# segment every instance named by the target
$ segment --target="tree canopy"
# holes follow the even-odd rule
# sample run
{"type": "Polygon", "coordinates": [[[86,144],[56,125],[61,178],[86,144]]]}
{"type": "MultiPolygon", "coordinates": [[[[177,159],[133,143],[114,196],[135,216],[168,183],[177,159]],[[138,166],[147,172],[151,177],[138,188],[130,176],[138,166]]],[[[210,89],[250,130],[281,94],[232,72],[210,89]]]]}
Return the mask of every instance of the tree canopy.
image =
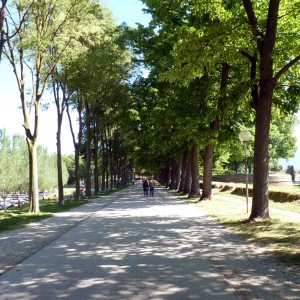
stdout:
{"type": "MultiPolygon", "coordinates": [[[[278,159],[292,157],[295,152],[295,138],[291,130],[296,122],[292,114],[299,110],[299,73],[300,47],[299,30],[300,0],[226,1],[178,1],[143,0],[147,12],[153,17],[148,26],[139,25],[135,28],[115,25],[108,10],[96,1],[86,0],[75,1],[49,0],[40,1],[18,0],[17,4],[18,18],[10,18],[14,26],[6,29],[5,55],[13,67],[18,82],[24,118],[24,127],[28,143],[31,183],[35,182],[35,143],[38,136],[38,114],[45,88],[52,90],[57,104],[58,116],[62,119],[64,109],[76,112],[78,117],[78,130],[70,127],[75,149],[76,198],[80,197],[81,172],[79,162],[81,158],[85,160],[85,172],[86,196],[91,197],[93,179],[95,192],[128,181],[135,168],[138,173],[155,175],[164,184],[195,197],[200,196],[199,169],[202,174],[201,200],[212,198],[211,180],[213,172],[238,172],[243,167],[243,150],[238,138],[239,130],[248,128],[254,137],[249,148],[249,168],[254,174],[254,187],[253,204],[250,219],[269,219],[268,200],[268,174],[271,167],[277,164],[278,159]],[[27,85],[23,71],[26,67],[33,75],[33,84],[30,89],[30,98],[26,95],[27,85]],[[34,118],[33,127],[29,116],[32,110],[34,118]]],[[[61,170],[58,179],[62,191],[61,170]]],[[[29,188],[36,190],[36,184],[29,188]]]]}

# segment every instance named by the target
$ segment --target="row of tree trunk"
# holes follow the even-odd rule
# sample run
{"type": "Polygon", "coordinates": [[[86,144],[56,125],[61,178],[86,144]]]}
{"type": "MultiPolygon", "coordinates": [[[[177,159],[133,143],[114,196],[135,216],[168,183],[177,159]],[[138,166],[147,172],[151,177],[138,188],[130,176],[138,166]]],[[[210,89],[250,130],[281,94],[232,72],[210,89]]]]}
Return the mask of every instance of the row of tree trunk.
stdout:
{"type": "Polygon", "coordinates": [[[200,197],[200,187],[199,164],[198,166],[199,158],[199,154],[196,144],[189,149],[186,149],[183,153],[181,161],[172,158],[167,161],[167,166],[156,174],[156,180],[167,188],[175,190],[190,197],[200,197]]]}

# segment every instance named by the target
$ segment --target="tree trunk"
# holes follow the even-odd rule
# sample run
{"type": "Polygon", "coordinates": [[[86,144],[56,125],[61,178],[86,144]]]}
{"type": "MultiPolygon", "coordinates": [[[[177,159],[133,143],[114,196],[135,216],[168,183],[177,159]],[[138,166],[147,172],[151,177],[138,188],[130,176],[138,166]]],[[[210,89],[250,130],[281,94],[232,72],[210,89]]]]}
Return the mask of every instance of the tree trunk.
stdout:
{"type": "Polygon", "coordinates": [[[190,193],[191,187],[191,159],[190,152],[189,150],[188,155],[186,170],[186,173],[184,186],[183,193],[185,195],[190,193]]]}
{"type": "Polygon", "coordinates": [[[158,174],[157,179],[161,185],[166,186],[166,178],[167,168],[163,168],[165,169],[161,169],[159,172],[159,176],[158,174]]]}
{"type": "Polygon", "coordinates": [[[252,208],[250,218],[250,220],[257,219],[257,218],[264,219],[269,219],[269,209],[268,205],[269,201],[268,194],[268,176],[269,171],[268,158],[268,147],[269,133],[271,117],[272,95],[273,89],[267,87],[261,86],[261,90],[258,105],[256,110],[255,131],[254,156],[253,188],[253,193],[252,208]]]}
{"type": "Polygon", "coordinates": [[[105,178],[106,170],[106,158],[105,143],[103,133],[101,132],[100,138],[101,140],[101,144],[102,158],[102,162],[101,171],[102,169],[101,178],[101,191],[104,191],[106,187],[105,182],[106,176],[105,178]]]}
{"type": "MultiPolygon", "coordinates": [[[[113,163],[112,146],[112,141],[110,137],[109,140],[109,158],[110,174],[110,189],[113,189],[114,187],[114,182],[113,178],[114,172],[113,163]]],[[[119,179],[120,178],[116,179],[119,180],[119,179]]]]}
{"type": "Polygon", "coordinates": [[[181,165],[181,169],[180,182],[179,186],[178,191],[179,192],[183,193],[185,184],[187,168],[187,164],[189,152],[188,150],[185,150],[183,154],[181,165]]]}
{"type": "Polygon", "coordinates": [[[199,159],[199,155],[198,151],[197,146],[193,146],[191,149],[190,153],[191,161],[191,178],[192,176],[191,189],[189,194],[189,198],[192,197],[198,197],[200,196],[200,192],[199,165],[198,167],[199,159]]]}
{"type": "Polygon", "coordinates": [[[175,187],[176,191],[177,191],[179,187],[180,181],[180,162],[177,162],[177,168],[175,176],[175,181],[176,189],[175,187]]]}
{"type": "Polygon", "coordinates": [[[213,154],[214,148],[212,145],[208,145],[205,147],[204,162],[203,181],[203,187],[202,194],[200,200],[211,200],[212,194],[212,178],[213,158],[213,154]]]}
{"type": "Polygon", "coordinates": [[[175,190],[177,190],[179,182],[178,177],[180,171],[179,170],[179,166],[180,168],[178,161],[174,159],[171,159],[171,180],[170,189],[175,190]]]}
{"type": "Polygon", "coordinates": [[[66,102],[66,109],[69,122],[69,125],[72,137],[74,147],[75,151],[75,181],[76,190],[75,191],[75,200],[80,200],[80,183],[81,185],[80,179],[81,181],[80,174],[80,153],[82,138],[82,130],[83,126],[82,121],[82,110],[83,104],[82,97],[78,94],[77,105],[78,121],[79,125],[78,134],[78,139],[77,143],[76,140],[73,128],[72,121],[70,114],[69,108],[69,104],[70,103],[66,102]]]}
{"type": "Polygon", "coordinates": [[[256,112],[255,119],[254,161],[253,184],[253,197],[251,213],[249,219],[252,220],[257,218],[262,219],[269,219],[268,194],[268,175],[269,171],[268,158],[268,148],[272,103],[273,94],[278,78],[299,60],[299,56],[292,60],[285,66],[273,77],[273,55],[275,47],[278,21],[278,13],[280,4],[280,0],[275,0],[269,1],[268,13],[265,28],[261,29],[257,22],[254,9],[250,0],[243,0],[243,5],[248,17],[248,21],[252,29],[253,37],[255,37],[259,54],[259,93],[258,98],[253,105],[256,112]]]}
{"type": "Polygon", "coordinates": [[[166,178],[165,187],[168,188],[169,188],[170,184],[171,174],[171,169],[170,160],[168,160],[166,170],[166,178]]]}
{"type": "Polygon", "coordinates": [[[80,169],[80,148],[81,146],[78,142],[75,146],[75,182],[75,200],[80,200],[81,196],[80,190],[81,186],[80,169]]]}
{"type": "Polygon", "coordinates": [[[60,83],[55,80],[55,76],[52,75],[52,79],[53,81],[52,86],[55,103],[56,107],[57,115],[57,131],[56,135],[57,157],[57,173],[58,195],[58,204],[60,205],[64,205],[64,193],[63,184],[62,165],[61,142],[61,131],[64,111],[66,100],[66,83],[63,84],[62,93],[62,98],[61,100],[60,91],[60,83]]]}
{"type": "Polygon", "coordinates": [[[95,168],[94,171],[94,182],[95,194],[98,194],[100,189],[99,184],[99,172],[98,159],[99,141],[100,131],[99,122],[97,121],[95,125],[94,144],[94,149],[93,156],[95,168]]]}
{"type": "MultiPolygon", "coordinates": [[[[39,130],[39,109],[41,96],[36,94],[36,100],[34,106],[35,112],[34,133],[32,136],[29,126],[30,121],[29,120],[27,113],[25,113],[25,121],[23,125],[25,129],[27,143],[28,147],[29,159],[29,193],[30,197],[29,212],[33,212],[36,213],[40,211],[39,205],[38,182],[38,172],[37,149],[37,141],[39,130]]],[[[25,97],[21,99],[25,100],[25,97]]],[[[22,106],[24,105],[22,102],[22,106]]]]}
{"type": "Polygon", "coordinates": [[[108,140],[107,131],[105,128],[105,136],[106,152],[106,190],[110,189],[109,188],[109,167],[108,169],[109,163],[109,145],[108,140]]]}
{"type": "Polygon", "coordinates": [[[91,198],[92,194],[91,189],[91,114],[89,102],[85,100],[85,108],[86,136],[86,185],[85,190],[86,188],[86,196],[87,198],[91,198]]]}
{"type": "Polygon", "coordinates": [[[33,212],[36,213],[40,212],[39,204],[38,189],[38,166],[37,159],[36,144],[34,140],[33,142],[27,138],[28,149],[29,153],[29,195],[30,197],[29,212],[33,212]]]}
{"type": "Polygon", "coordinates": [[[61,115],[59,115],[58,120],[57,139],[57,169],[58,189],[58,204],[60,205],[64,205],[64,195],[63,184],[62,165],[61,145],[61,127],[62,119],[61,115]]]}

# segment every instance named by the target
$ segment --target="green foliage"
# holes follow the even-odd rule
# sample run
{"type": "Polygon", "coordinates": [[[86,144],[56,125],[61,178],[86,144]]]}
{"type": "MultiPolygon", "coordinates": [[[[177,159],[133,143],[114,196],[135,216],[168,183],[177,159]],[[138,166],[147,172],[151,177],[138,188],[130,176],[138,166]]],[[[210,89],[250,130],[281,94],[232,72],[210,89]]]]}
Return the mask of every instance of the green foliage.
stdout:
{"type": "MultiPolygon", "coordinates": [[[[131,38],[134,50],[143,59],[143,63],[150,69],[149,86],[156,89],[154,104],[145,104],[151,107],[151,119],[146,115],[146,121],[141,117],[143,127],[151,127],[151,133],[147,129],[146,134],[149,139],[142,149],[151,156],[154,148],[161,153],[177,154],[176,145],[191,144],[196,141],[201,152],[207,142],[215,144],[217,162],[214,167],[216,172],[228,171],[226,165],[232,165],[237,172],[243,165],[243,147],[238,138],[240,124],[250,129],[255,137],[254,120],[254,111],[250,109],[253,93],[253,88],[258,82],[258,67],[260,62],[257,56],[256,40],[260,35],[250,38],[252,34],[243,5],[233,1],[171,1],[143,0],[147,6],[146,11],[151,14],[153,19],[148,27],[139,26],[136,32],[131,31],[131,38]],[[226,103],[221,111],[216,103],[220,95],[220,65],[225,62],[230,65],[229,79],[226,94],[226,103]],[[257,59],[257,68],[252,77],[249,61],[250,56],[257,59]],[[220,127],[218,131],[211,130],[210,126],[216,119],[220,120],[220,127]],[[161,80],[165,82],[160,86],[157,82],[161,80]]],[[[295,123],[293,117],[286,116],[299,108],[299,64],[295,64],[279,80],[274,97],[274,102],[281,111],[281,115],[274,108],[269,147],[271,166],[275,166],[278,159],[292,157],[295,152],[295,138],[292,133],[295,123]]],[[[288,1],[281,1],[280,7],[279,32],[274,53],[274,74],[299,53],[299,40],[296,32],[299,32],[299,22],[296,21],[300,5],[298,0],[292,3],[288,1]]],[[[254,10],[257,15],[259,29],[264,36],[266,24],[269,1],[265,0],[253,3],[254,10]]],[[[248,146],[249,165],[253,164],[253,140],[248,146]]],[[[144,89],[138,98],[146,94],[144,89]]],[[[140,110],[140,117],[144,113],[140,110]]]]}
{"type": "MultiPolygon", "coordinates": [[[[57,158],[55,154],[48,154],[46,149],[39,147],[38,150],[38,166],[39,184],[39,188],[41,191],[48,190],[52,191],[56,189],[57,187],[57,158]]],[[[66,184],[68,180],[69,176],[69,174],[65,163],[63,161],[62,163],[63,184],[66,184]]]]}
{"type": "Polygon", "coordinates": [[[280,158],[288,159],[293,158],[296,152],[296,138],[293,132],[294,127],[297,123],[297,119],[295,115],[289,115],[282,113],[274,111],[273,115],[273,119],[271,125],[269,143],[269,154],[271,161],[276,160],[280,158]]]}
{"type": "MultiPolygon", "coordinates": [[[[28,155],[27,144],[23,137],[19,135],[15,135],[12,137],[7,136],[5,130],[0,130],[0,192],[5,194],[18,192],[19,190],[24,192],[28,190],[29,181],[28,176],[29,176],[28,167],[28,155]]],[[[54,190],[57,186],[57,176],[56,155],[49,155],[46,150],[39,146],[38,151],[39,168],[38,172],[39,176],[39,185],[41,190],[54,190]]],[[[63,163],[63,174],[64,182],[66,183],[69,176],[65,163],[63,163]]]]}
{"type": "Polygon", "coordinates": [[[28,161],[27,146],[25,141],[23,137],[16,135],[11,138],[7,136],[5,130],[0,130],[0,177],[1,175],[0,184],[0,189],[1,193],[8,194],[20,190],[25,190],[25,188],[28,188],[28,161]]]}

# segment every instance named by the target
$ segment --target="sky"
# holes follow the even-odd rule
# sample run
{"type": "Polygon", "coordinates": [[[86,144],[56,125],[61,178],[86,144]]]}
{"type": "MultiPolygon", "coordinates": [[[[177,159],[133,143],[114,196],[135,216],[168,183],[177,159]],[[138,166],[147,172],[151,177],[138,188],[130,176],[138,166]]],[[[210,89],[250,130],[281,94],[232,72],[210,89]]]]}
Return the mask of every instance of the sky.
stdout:
{"type": "MultiPolygon", "coordinates": [[[[1,129],[5,128],[8,135],[19,134],[24,135],[24,130],[22,126],[23,116],[20,108],[20,100],[17,87],[16,80],[10,67],[4,59],[0,65],[0,127],[1,129]]],[[[102,3],[110,9],[114,15],[115,21],[118,25],[124,22],[131,26],[135,26],[135,23],[141,23],[145,25],[150,21],[150,16],[142,12],[143,4],[138,0],[102,0],[102,3]]],[[[48,148],[49,153],[53,153],[56,152],[56,134],[57,126],[55,105],[53,103],[47,111],[41,112],[40,131],[38,143],[48,148]]],[[[74,152],[73,142],[72,141],[66,114],[65,113],[62,131],[62,154],[70,154],[74,152]]],[[[294,165],[295,168],[300,170],[300,123],[295,129],[295,134],[298,140],[297,145],[298,150],[294,158],[287,161],[285,160],[280,160],[281,164],[285,169],[287,165],[294,165]]],[[[52,95],[47,95],[45,100],[48,102],[53,102],[52,95]]],[[[299,119],[300,121],[300,113],[298,113],[299,119]]]]}

